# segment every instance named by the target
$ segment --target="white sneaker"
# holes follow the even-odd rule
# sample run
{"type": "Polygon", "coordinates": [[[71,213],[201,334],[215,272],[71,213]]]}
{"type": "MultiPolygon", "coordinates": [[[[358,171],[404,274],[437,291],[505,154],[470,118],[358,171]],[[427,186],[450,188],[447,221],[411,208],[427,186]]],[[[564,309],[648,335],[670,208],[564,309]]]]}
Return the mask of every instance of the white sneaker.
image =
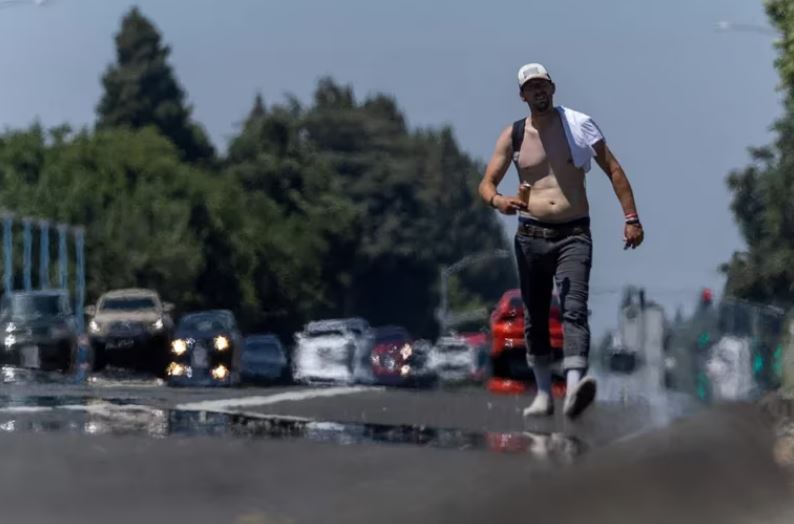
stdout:
{"type": "Polygon", "coordinates": [[[545,416],[549,416],[553,414],[554,410],[554,403],[551,395],[545,394],[536,394],[532,404],[523,410],[523,417],[545,416]]]}
{"type": "Polygon", "coordinates": [[[591,405],[595,398],[597,389],[595,380],[591,377],[585,377],[577,383],[575,387],[567,392],[564,404],[564,411],[565,415],[571,418],[577,418],[587,407],[591,405]]]}

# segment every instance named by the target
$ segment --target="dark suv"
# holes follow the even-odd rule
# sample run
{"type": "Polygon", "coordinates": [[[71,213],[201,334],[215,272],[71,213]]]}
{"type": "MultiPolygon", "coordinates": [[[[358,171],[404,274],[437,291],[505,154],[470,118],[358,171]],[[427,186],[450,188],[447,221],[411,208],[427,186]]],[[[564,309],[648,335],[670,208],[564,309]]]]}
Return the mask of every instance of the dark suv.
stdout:
{"type": "Polygon", "coordinates": [[[5,294],[0,302],[0,328],[3,334],[3,348],[0,358],[0,363],[6,365],[45,370],[60,370],[66,372],[71,370],[77,358],[78,338],[77,324],[70,305],[68,292],[61,290],[42,290],[25,292],[13,292],[5,294]]]}

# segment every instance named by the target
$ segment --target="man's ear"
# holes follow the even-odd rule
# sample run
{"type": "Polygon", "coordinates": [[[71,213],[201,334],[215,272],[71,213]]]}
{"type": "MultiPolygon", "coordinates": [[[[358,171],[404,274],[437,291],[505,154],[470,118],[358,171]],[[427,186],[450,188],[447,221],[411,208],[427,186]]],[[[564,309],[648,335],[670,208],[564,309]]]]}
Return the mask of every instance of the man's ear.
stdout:
{"type": "Polygon", "coordinates": [[[527,102],[528,102],[523,92],[523,89],[521,88],[519,88],[519,96],[522,101],[527,102]]]}
{"type": "Polygon", "coordinates": [[[556,93],[556,84],[553,82],[551,82],[551,93],[554,94],[556,93]]]}

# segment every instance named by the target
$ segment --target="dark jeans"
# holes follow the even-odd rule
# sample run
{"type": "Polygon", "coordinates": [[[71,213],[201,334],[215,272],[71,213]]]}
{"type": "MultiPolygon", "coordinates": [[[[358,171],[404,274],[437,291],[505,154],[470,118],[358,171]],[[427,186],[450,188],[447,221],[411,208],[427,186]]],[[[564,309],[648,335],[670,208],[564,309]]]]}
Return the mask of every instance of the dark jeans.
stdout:
{"type": "Polygon", "coordinates": [[[592,258],[592,238],[589,231],[556,239],[537,238],[518,234],[515,239],[515,246],[522,297],[525,307],[525,337],[528,353],[527,360],[530,367],[535,363],[550,363],[552,359],[549,329],[549,313],[554,283],[556,279],[559,296],[564,338],[563,354],[563,369],[587,369],[590,345],[590,334],[588,314],[589,280],[592,258]]]}

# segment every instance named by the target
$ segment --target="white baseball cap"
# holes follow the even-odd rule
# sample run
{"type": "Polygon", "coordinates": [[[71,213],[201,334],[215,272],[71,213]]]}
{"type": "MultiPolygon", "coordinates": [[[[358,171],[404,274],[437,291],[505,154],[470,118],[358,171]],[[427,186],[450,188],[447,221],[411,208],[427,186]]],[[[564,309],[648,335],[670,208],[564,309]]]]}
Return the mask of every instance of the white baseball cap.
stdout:
{"type": "Polygon", "coordinates": [[[551,78],[546,68],[542,65],[538,63],[530,63],[521,67],[518,72],[518,78],[519,86],[523,86],[528,81],[535,78],[542,78],[551,82],[551,78]]]}

